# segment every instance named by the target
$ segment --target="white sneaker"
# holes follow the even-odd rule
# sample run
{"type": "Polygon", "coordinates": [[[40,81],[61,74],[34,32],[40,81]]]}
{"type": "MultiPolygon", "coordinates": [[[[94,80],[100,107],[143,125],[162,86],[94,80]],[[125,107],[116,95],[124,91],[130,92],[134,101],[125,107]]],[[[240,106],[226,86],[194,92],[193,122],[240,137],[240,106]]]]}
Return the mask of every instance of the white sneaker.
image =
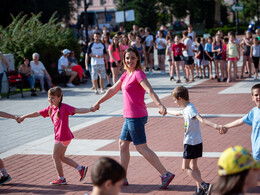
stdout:
{"type": "Polygon", "coordinates": [[[73,87],[71,88],[75,87],[75,85],[71,83],[67,83],[67,85],[66,83],[67,87],[73,87]]]}

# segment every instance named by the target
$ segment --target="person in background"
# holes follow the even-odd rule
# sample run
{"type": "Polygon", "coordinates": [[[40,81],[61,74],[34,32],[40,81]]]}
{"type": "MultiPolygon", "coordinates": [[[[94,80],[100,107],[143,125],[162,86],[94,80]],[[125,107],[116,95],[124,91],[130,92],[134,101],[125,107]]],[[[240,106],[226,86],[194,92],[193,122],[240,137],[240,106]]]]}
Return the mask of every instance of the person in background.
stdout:
{"type": "Polygon", "coordinates": [[[246,31],[245,35],[242,40],[240,44],[241,49],[242,47],[243,55],[243,65],[242,65],[240,78],[241,78],[245,77],[243,76],[244,72],[249,75],[247,76],[250,78],[251,78],[252,70],[251,71],[252,57],[250,56],[251,48],[252,44],[253,46],[253,40],[252,33],[250,31],[246,31]]]}
{"type": "Polygon", "coordinates": [[[3,64],[5,64],[8,72],[9,67],[9,63],[8,65],[7,61],[3,55],[3,54],[0,50],[0,100],[2,98],[1,94],[2,84],[2,80],[4,73],[4,68],[3,64]]]}
{"type": "Polygon", "coordinates": [[[146,27],[145,29],[145,33],[146,37],[145,40],[146,48],[147,64],[147,68],[146,68],[149,72],[150,76],[151,75],[153,74],[152,70],[153,66],[154,50],[153,45],[154,47],[154,38],[149,27],[146,27]]]}
{"type": "Polygon", "coordinates": [[[33,75],[35,80],[39,80],[40,81],[41,89],[41,93],[45,93],[45,86],[44,88],[45,81],[46,79],[47,86],[47,90],[51,88],[51,82],[52,80],[48,72],[41,61],[39,61],[39,59],[40,55],[37,53],[33,53],[32,58],[33,59],[30,63],[31,68],[32,72],[32,76],[33,75]]]}
{"type": "Polygon", "coordinates": [[[22,77],[23,82],[24,82],[28,81],[30,85],[31,91],[31,96],[37,96],[37,94],[35,92],[35,80],[33,76],[32,77],[32,72],[30,64],[29,64],[30,62],[28,58],[25,58],[23,59],[24,63],[20,65],[19,70],[19,72],[22,77]]]}
{"type": "Polygon", "coordinates": [[[156,38],[155,45],[156,50],[157,48],[158,54],[157,52],[158,60],[158,65],[159,67],[155,70],[161,70],[161,74],[165,74],[165,56],[167,43],[165,37],[164,39],[164,34],[163,30],[160,30],[158,34],[158,38],[156,38]]]}
{"type": "Polygon", "coordinates": [[[192,39],[191,39],[194,43],[196,40],[196,33],[197,32],[193,31],[193,27],[190,23],[190,25],[188,25],[188,37],[190,37],[191,35],[192,39]]]}
{"type": "Polygon", "coordinates": [[[254,80],[258,80],[259,63],[260,53],[260,45],[258,40],[256,36],[253,40],[253,45],[251,47],[250,53],[250,57],[252,58],[254,65],[255,71],[254,80]]]}

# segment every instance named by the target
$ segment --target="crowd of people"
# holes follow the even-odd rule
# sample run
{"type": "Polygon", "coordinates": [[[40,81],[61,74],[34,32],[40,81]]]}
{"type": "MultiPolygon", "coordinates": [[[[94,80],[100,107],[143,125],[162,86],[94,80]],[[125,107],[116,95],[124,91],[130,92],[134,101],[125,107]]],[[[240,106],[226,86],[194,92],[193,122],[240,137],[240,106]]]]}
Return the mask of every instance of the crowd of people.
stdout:
{"type": "MultiPolygon", "coordinates": [[[[253,156],[242,146],[235,146],[227,149],[221,156],[218,162],[219,170],[219,179],[215,188],[216,192],[223,195],[230,194],[244,194],[248,188],[255,186],[259,175],[260,164],[259,127],[258,123],[260,115],[259,110],[260,84],[254,85],[251,90],[252,99],[256,105],[249,113],[242,118],[224,125],[218,125],[202,117],[197,111],[194,105],[190,102],[188,89],[183,86],[177,86],[171,94],[173,101],[183,110],[168,110],[162,103],[150,84],[145,73],[153,74],[154,69],[153,53],[157,48],[159,65],[157,70],[161,70],[161,74],[165,74],[165,56],[168,55],[168,62],[171,67],[170,80],[174,80],[174,72],[176,66],[177,83],[181,82],[179,68],[180,64],[185,77],[185,82],[193,82],[195,78],[194,70],[198,78],[205,76],[212,79],[229,82],[237,78],[236,62],[240,57],[240,45],[235,38],[234,34],[230,32],[226,41],[220,31],[214,38],[198,38],[190,25],[188,31],[183,31],[183,38],[176,35],[174,41],[163,26],[159,30],[157,39],[152,35],[149,28],[139,28],[135,25],[132,31],[127,36],[122,32],[118,32],[111,41],[108,33],[102,35],[100,31],[95,31],[93,36],[94,40],[89,44],[86,56],[86,68],[90,71],[94,91],[98,95],[98,79],[102,95],[91,108],[76,108],[67,104],[63,103],[63,95],[61,87],[53,87],[48,90],[48,100],[50,105],[44,109],[20,116],[15,116],[4,112],[0,112],[1,117],[16,119],[19,124],[28,118],[43,117],[50,117],[54,125],[55,141],[53,152],[53,159],[58,178],[49,183],[53,185],[63,185],[67,183],[63,170],[62,162],[78,170],[81,182],[87,173],[88,167],[80,165],[72,159],[65,156],[67,148],[74,137],[69,127],[69,115],[79,114],[98,111],[103,103],[107,101],[121,90],[123,98],[123,114],[125,121],[119,139],[119,145],[121,166],[107,158],[102,158],[94,165],[91,175],[94,187],[93,194],[108,194],[111,189],[114,194],[118,194],[122,185],[129,185],[127,178],[128,167],[130,160],[130,144],[133,143],[137,151],[159,172],[161,181],[160,189],[166,189],[176,175],[164,166],[155,152],[148,147],[145,130],[145,125],[148,120],[148,113],[144,99],[146,91],[158,108],[162,116],[169,114],[178,116],[182,115],[184,119],[184,145],[182,169],[196,184],[195,195],[210,195],[212,190],[212,184],[202,179],[197,160],[202,157],[203,143],[199,122],[205,124],[217,130],[219,134],[226,134],[232,128],[245,124],[253,126],[251,141],[252,143],[253,156]],[[111,87],[105,92],[104,81],[108,76],[112,75],[111,87]],[[194,39],[197,43],[197,50],[194,46],[194,39]],[[231,76],[231,66],[233,66],[233,76],[231,76]],[[111,173],[109,176],[102,173],[111,173]],[[206,73],[204,66],[208,68],[206,73]],[[163,38],[166,34],[167,40],[163,38]],[[226,53],[222,51],[226,48],[226,53]],[[223,63],[227,60],[228,64],[223,63]],[[213,76],[213,67],[215,71],[213,76]]],[[[64,49],[57,68],[60,72],[64,71],[71,79],[67,85],[74,88],[72,82],[77,74],[81,79],[84,75],[84,71],[75,61],[70,63],[68,58],[72,51],[64,49]]],[[[28,74],[27,78],[30,82],[33,90],[33,79],[43,79],[39,76],[46,76],[47,81],[51,82],[48,73],[40,62],[38,54],[33,54],[33,61],[29,69],[29,59],[25,60],[21,70],[28,74]],[[33,78],[28,77],[30,72],[33,72],[34,66],[38,66],[36,70],[40,73],[33,78]]],[[[11,178],[4,167],[3,163],[0,159],[0,170],[2,174],[1,184],[11,180],[11,178]]],[[[260,57],[255,55],[259,52],[258,41],[254,41],[254,45],[250,47],[250,57],[244,55],[246,60],[252,57],[260,57]]],[[[241,44],[245,49],[250,38],[247,33],[241,44]]],[[[246,65],[243,69],[247,69],[250,77],[252,70],[246,65]]],[[[249,65],[251,61],[247,60],[249,65]]]]}

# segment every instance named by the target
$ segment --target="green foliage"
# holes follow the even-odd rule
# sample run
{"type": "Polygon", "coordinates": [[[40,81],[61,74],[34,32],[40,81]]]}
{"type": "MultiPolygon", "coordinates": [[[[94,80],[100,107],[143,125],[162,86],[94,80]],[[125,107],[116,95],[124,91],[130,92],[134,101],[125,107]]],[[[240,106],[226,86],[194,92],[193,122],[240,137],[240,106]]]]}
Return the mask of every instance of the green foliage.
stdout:
{"type": "MultiPolygon", "coordinates": [[[[150,1],[144,0],[127,0],[126,9],[127,10],[133,9],[135,12],[135,19],[134,23],[138,25],[140,27],[150,27],[152,31],[156,29],[156,27],[158,19],[158,15],[156,12],[157,7],[156,6],[157,0],[148,0],[150,1]]],[[[118,6],[118,10],[123,10],[123,7],[122,0],[120,0],[118,6]]],[[[128,31],[131,30],[131,26],[129,26],[133,23],[128,23],[127,28],[128,31]]]]}
{"type": "Polygon", "coordinates": [[[40,59],[43,63],[48,71],[51,73],[52,69],[52,64],[57,64],[59,58],[61,54],[61,50],[65,48],[71,49],[78,53],[80,52],[80,47],[73,35],[73,31],[61,27],[61,23],[57,23],[57,19],[55,18],[56,12],[51,17],[48,22],[44,24],[39,21],[41,14],[29,16],[20,14],[16,17],[12,16],[13,20],[11,24],[5,28],[0,27],[0,50],[4,53],[10,53],[14,54],[16,68],[21,64],[24,57],[31,59],[32,54],[36,52],[40,54],[40,59]]]}
{"type": "MultiPolygon", "coordinates": [[[[207,29],[206,32],[207,33],[211,35],[212,36],[214,36],[217,32],[218,30],[222,30],[225,36],[226,35],[227,35],[229,31],[237,32],[236,31],[236,26],[234,26],[230,27],[226,25],[223,27],[219,28],[215,28],[207,29]]],[[[242,35],[246,29],[247,31],[248,26],[241,26],[240,25],[239,30],[242,35]]]]}

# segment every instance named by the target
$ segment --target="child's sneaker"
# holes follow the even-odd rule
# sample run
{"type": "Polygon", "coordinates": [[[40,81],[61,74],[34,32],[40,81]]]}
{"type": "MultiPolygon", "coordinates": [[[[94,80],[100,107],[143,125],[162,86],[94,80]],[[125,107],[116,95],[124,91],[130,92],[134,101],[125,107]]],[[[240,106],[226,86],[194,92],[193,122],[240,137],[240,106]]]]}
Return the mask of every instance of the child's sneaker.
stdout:
{"type": "Polygon", "coordinates": [[[8,182],[9,181],[13,179],[8,175],[9,176],[4,177],[3,175],[0,180],[0,185],[1,185],[8,182]]]}
{"type": "Polygon", "coordinates": [[[160,189],[166,189],[175,176],[175,175],[169,172],[167,172],[166,175],[161,176],[162,184],[160,185],[160,189]]]}
{"type": "Polygon", "coordinates": [[[204,191],[206,195],[210,195],[211,193],[212,188],[212,184],[203,182],[201,185],[201,186],[204,191]]]}
{"type": "Polygon", "coordinates": [[[128,186],[129,184],[127,178],[125,178],[123,184],[123,186],[128,186]]]}
{"type": "Polygon", "coordinates": [[[192,195],[204,195],[205,193],[203,189],[201,188],[197,189],[196,189],[195,193],[192,195]]]}
{"type": "Polygon", "coordinates": [[[49,183],[52,185],[66,185],[67,183],[65,177],[64,180],[62,180],[59,178],[49,183]]]}
{"type": "Polygon", "coordinates": [[[88,169],[88,167],[86,167],[82,166],[82,168],[79,172],[80,176],[80,180],[78,181],[82,181],[85,177],[88,169]]]}

